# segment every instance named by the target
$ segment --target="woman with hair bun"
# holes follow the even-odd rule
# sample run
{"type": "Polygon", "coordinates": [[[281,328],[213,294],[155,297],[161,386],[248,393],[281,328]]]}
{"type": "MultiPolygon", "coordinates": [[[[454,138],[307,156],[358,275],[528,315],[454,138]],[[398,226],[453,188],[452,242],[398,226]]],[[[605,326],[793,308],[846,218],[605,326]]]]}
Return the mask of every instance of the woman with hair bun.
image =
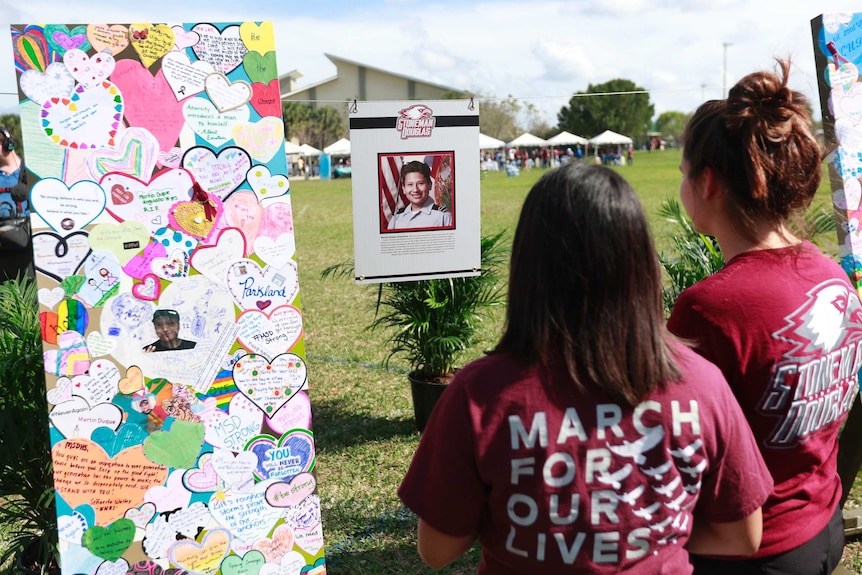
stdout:
{"type": "Polygon", "coordinates": [[[676,302],[668,326],[673,333],[694,343],[696,351],[720,367],[748,420],[775,485],[763,508],[763,537],[759,551],[751,558],[716,558],[693,556],[695,574],[730,573],[830,574],[839,562],[844,544],[841,508],[842,487],[837,471],[838,434],[856,395],[862,354],[855,351],[862,338],[862,307],[855,290],[840,267],[807,241],[797,236],[789,225],[810,205],[821,179],[820,150],[813,133],[807,98],[787,86],[790,64],[779,59],[780,74],[757,72],[746,76],[731,89],[726,100],[709,101],[700,106],[687,125],[683,138],[681,200],[697,231],[716,237],[727,263],[723,269],[684,291],[676,302]]]}
{"type": "Polygon", "coordinates": [[[398,495],[419,516],[418,545],[421,558],[435,570],[458,558],[478,539],[482,547],[481,575],[588,573],[603,574],[690,574],[689,552],[738,555],[754,553],[760,541],[760,507],[773,485],[737,402],[718,369],[668,334],[661,302],[661,272],[647,222],[635,192],[621,176],[608,168],[574,162],[545,174],[527,195],[513,241],[505,332],[493,352],[461,369],[436,405],[398,495]]]}

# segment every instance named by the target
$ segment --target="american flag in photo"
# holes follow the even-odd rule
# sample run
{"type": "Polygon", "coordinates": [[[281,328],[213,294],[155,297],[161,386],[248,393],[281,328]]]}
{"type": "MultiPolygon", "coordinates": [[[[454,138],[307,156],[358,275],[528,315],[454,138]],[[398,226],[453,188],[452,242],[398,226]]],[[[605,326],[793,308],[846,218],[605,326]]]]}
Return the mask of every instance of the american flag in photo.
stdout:
{"type": "MultiPolygon", "coordinates": [[[[424,161],[430,168],[432,182],[436,181],[441,162],[441,156],[437,155],[421,156],[407,155],[405,156],[390,156],[384,157],[380,164],[380,178],[382,194],[381,203],[381,231],[387,229],[389,221],[398,211],[409,203],[406,197],[400,189],[400,171],[403,164],[413,161],[424,161]]],[[[435,197],[436,187],[431,190],[431,197],[435,202],[439,203],[435,197]]]]}

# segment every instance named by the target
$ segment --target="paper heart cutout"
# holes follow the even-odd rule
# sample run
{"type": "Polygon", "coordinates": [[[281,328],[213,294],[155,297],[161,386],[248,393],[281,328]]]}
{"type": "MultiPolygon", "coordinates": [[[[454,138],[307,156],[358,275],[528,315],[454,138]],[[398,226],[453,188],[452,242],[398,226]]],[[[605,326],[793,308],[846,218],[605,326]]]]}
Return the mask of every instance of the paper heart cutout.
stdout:
{"type": "Polygon", "coordinates": [[[289,192],[290,186],[288,178],[282,174],[272,174],[267,166],[262,164],[258,164],[249,169],[245,178],[260,201],[269,198],[283,196],[289,192]]]}
{"type": "Polygon", "coordinates": [[[227,74],[240,65],[245,54],[248,50],[240,36],[240,27],[236,25],[229,25],[221,31],[211,24],[198,24],[191,29],[200,36],[198,43],[192,48],[198,59],[209,62],[216,71],[227,74]]]}
{"type": "Polygon", "coordinates": [[[175,37],[173,29],[165,24],[137,23],[129,25],[129,33],[132,47],[138,55],[141,62],[148,68],[154,63],[159,60],[172,49],[175,43],[175,37]]]}
{"type": "Polygon", "coordinates": [[[144,388],[144,380],[142,371],[138,366],[134,366],[127,367],[126,376],[119,381],[118,384],[119,391],[124,394],[128,395],[144,388]]]}
{"type": "Polygon", "coordinates": [[[96,570],[94,575],[126,575],[129,570],[129,564],[124,558],[120,558],[113,562],[105,561],[100,564],[96,570]]]}
{"type": "Polygon", "coordinates": [[[121,518],[106,527],[95,525],[86,530],[82,536],[82,545],[94,555],[110,562],[118,560],[130,547],[135,535],[136,527],[133,521],[125,518],[121,518]]]}
{"type": "Polygon", "coordinates": [[[114,138],[121,124],[124,108],[124,98],[117,86],[110,82],[105,81],[91,86],[78,85],[67,98],[54,97],[43,102],[41,110],[42,122],[42,130],[55,144],[74,149],[91,149],[103,146],[110,146],[114,144],[114,138]]]}
{"type": "Polygon", "coordinates": [[[62,377],[57,380],[54,388],[47,390],[46,397],[49,404],[56,405],[72,399],[72,380],[66,377],[62,377]]]}
{"type": "Polygon", "coordinates": [[[157,301],[161,293],[161,282],[158,276],[154,274],[146,274],[140,283],[133,284],[132,289],[132,293],[137,298],[146,301],[157,301]]]}
{"type": "Polygon", "coordinates": [[[254,472],[255,476],[262,480],[272,480],[277,479],[288,482],[297,475],[304,472],[309,472],[315,465],[315,450],[313,436],[309,430],[293,430],[281,437],[277,444],[272,436],[260,435],[256,437],[246,445],[246,450],[255,454],[259,460],[254,472]]]}
{"type": "MultiPolygon", "coordinates": [[[[181,509],[190,514],[195,522],[202,514],[191,508],[203,507],[203,503],[197,502],[189,507],[191,501],[192,493],[185,488],[183,481],[185,473],[185,469],[176,469],[171,472],[165,485],[152,487],[145,496],[144,500],[155,504],[157,511],[162,512],[181,509]]],[[[144,449],[146,454],[147,447],[145,439],[144,449]]]]}
{"type": "Polygon", "coordinates": [[[296,296],[298,289],[298,277],[295,264],[291,261],[281,268],[268,267],[263,271],[254,260],[243,259],[235,262],[228,268],[227,281],[227,286],[234,299],[241,309],[248,310],[257,310],[257,301],[272,300],[274,308],[290,304],[296,296]]]}
{"type": "Polygon", "coordinates": [[[138,221],[145,225],[151,236],[166,225],[160,215],[169,211],[174,204],[191,199],[193,182],[192,174],[183,169],[170,169],[159,172],[148,182],[120,173],[109,173],[100,181],[101,187],[110,192],[105,210],[118,221],[138,221]],[[159,213],[159,217],[152,216],[159,213]]]}
{"type": "Polygon", "coordinates": [[[158,229],[153,236],[154,242],[160,243],[165,249],[167,254],[177,249],[180,249],[191,255],[198,245],[200,240],[180,231],[166,227],[158,229]]]}
{"type": "Polygon", "coordinates": [[[199,423],[180,420],[174,420],[169,430],[153,432],[144,442],[143,447],[145,456],[155,463],[172,468],[188,468],[194,466],[204,442],[204,427],[199,423]]]}
{"type": "Polygon", "coordinates": [[[214,194],[222,199],[226,198],[245,181],[248,172],[251,165],[251,159],[246,151],[234,146],[225,147],[216,154],[207,147],[197,146],[189,149],[182,157],[182,167],[190,172],[207,193],[214,194]]]}
{"type": "Polygon", "coordinates": [[[82,229],[93,221],[102,211],[105,207],[105,193],[99,185],[91,181],[79,181],[69,187],[61,180],[50,178],[40,180],[34,184],[31,191],[30,202],[32,209],[55,231],[59,233],[66,233],[82,229]]]}
{"type": "Polygon", "coordinates": [[[202,463],[200,468],[186,470],[183,476],[183,483],[187,489],[193,492],[208,492],[215,491],[219,485],[219,478],[213,466],[211,458],[208,458],[202,463]]]}
{"type": "Polygon", "coordinates": [[[181,250],[175,250],[165,258],[158,257],[153,259],[151,266],[153,273],[160,278],[173,281],[179,278],[187,277],[189,272],[189,258],[188,254],[181,250]]]}
{"type": "Polygon", "coordinates": [[[221,564],[221,571],[222,575],[258,575],[261,568],[266,562],[263,552],[253,550],[248,552],[241,558],[236,555],[231,555],[224,559],[221,564]]]}
{"type": "Polygon", "coordinates": [[[854,151],[862,149],[862,132],[853,122],[846,118],[837,119],[834,126],[836,139],[843,148],[854,151]]]}
{"type": "Polygon", "coordinates": [[[114,146],[109,148],[99,148],[90,152],[86,159],[87,168],[93,179],[99,180],[106,174],[113,172],[120,172],[145,181],[150,179],[156,164],[156,159],[159,152],[159,142],[146,128],[131,127],[120,131],[114,146]]]}
{"type": "Polygon", "coordinates": [[[42,288],[38,289],[37,296],[38,302],[42,305],[50,309],[51,309],[65,297],[65,289],[58,287],[56,288],[42,288]]]}
{"type": "Polygon", "coordinates": [[[281,408],[272,418],[267,418],[266,423],[268,427],[278,434],[283,434],[292,429],[309,429],[311,425],[311,412],[310,401],[307,394],[302,391],[295,394],[288,403],[281,408]]]}
{"type": "Polygon", "coordinates": [[[71,399],[54,406],[49,415],[52,425],[66,438],[82,438],[89,439],[94,430],[99,427],[107,427],[113,430],[118,429],[122,421],[122,410],[117,406],[111,403],[102,403],[91,407],[84,398],[73,395],[71,399]]]}
{"type": "Polygon", "coordinates": [[[114,69],[116,62],[111,52],[99,53],[89,56],[85,51],[78,49],[71,49],[65,53],[63,61],[67,69],[76,81],[86,88],[90,88],[108,80],[114,69]]]}
{"type": "Polygon", "coordinates": [[[67,26],[56,24],[49,24],[44,27],[45,36],[50,47],[58,54],[62,56],[72,50],[77,49],[85,51],[91,47],[87,38],[85,26],[77,26],[70,30],[67,26]]]}
{"type": "Polygon", "coordinates": [[[72,380],[74,385],[72,393],[86,400],[87,404],[93,406],[103,403],[108,403],[116,395],[120,378],[119,370],[114,363],[106,359],[98,359],[92,362],[87,374],[75,376],[72,380]]]}
{"type": "Polygon", "coordinates": [[[301,473],[292,478],[290,482],[278,482],[270,485],[266,492],[267,503],[275,507],[288,507],[299,505],[305,498],[313,493],[316,487],[316,479],[311,473],[301,473]]]}
{"type": "Polygon", "coordinates": [[[51,232],[38,232],[34,234],[33,239],[34,262],[37,271],[57,281],[61,281],[62,278],[74,275],[78,271],[90,252],[87,232],[79,231],[66,236],[62,236],[51,232]]]}
{"type": "MultiPolygon", "coordinates": [[[[219,216],[224,210],[223,204],[218,197],[210,195],[208,201],[216,215],[208,215],[204,203],[197,201],[180,201],[172,205],[168,213],[170,226],[192,236],[203,239],[207,238],[213,230],[219,216]]],[[[189,253],[183,252],[187,258],[189,253]]]]}
{"type": "Polygon", "coordinates": [[[28,25],[22,31],[12,27],[11,31],[12,35],[14,58],[16,69],[22,73],[28,70],[37,70],[43,73],[49,65],[59,59],[60,55],[49,46],[45,34],[44,27],[37,25],[28,25]]]}
{"type": "Polygon", "coordinates": [[[180,25],[171,26],[175,36],[175,45],[177,50],[180,51],[193,46],[199,42],[199,35],[195,32],[187,31],[180,25]]]}
{"type": "Polygon", "coordinates": [[[237,228],[224,228],[219,234],[213,246],[199,246],[191,255],[191,266],[201,274],[218,284],[223,284],[226,280],[226,276],[229,266],[245,256],[246,247],[244,235],[237,228]]]}
{"type": "Polygon", "coordinates": [[[248,493],[241,493],[233,491],[228,491],[215,494],[209,501],[209,508],[214,519],[221,525],[229,529],[234,536],[246,542],[259,540],[267,535],[273,528],[285,510],[271,507],[267,504],[265,498],[265,491],[271,481],[264,481],[255,485],[254,490],[248,493]],[[247,517],[254,517],[256,521],[249,521],[247,517]]]}
{"type": "Polygon", "coordinates": [[[212,446],[225,448],[235,452],[243,451],[246,444],[251,438],[259,434],[262,426],[264,416],[260,409],[241,394],[235,394],[229,403],[227,413],[220,409],[208,409],[199,416],[206,429],[205,440],[212,446]]]}
{"type": "Polygon", "coordinates": [[[58,517],[58,535],[60,540],[80,545],[82,536],[85,530],[88,529],[89,525],[85,517],[80,513],[76,511],[69,515],[63,515],[58,517]]]}
{"type": "Polygon", "coordinates": [[[47,343],[54,345],[57,344],[58,335],[63,331],[59,327],[59,318],[56,312],[49,311],[40,313],[40,331],[42,340],[47,343]]]}
{"type": "Polygon", "coordinates": [[[152,503],[148,502],[143,504],[138,508],[132,508],[126,511],[124,517],[133,521],[138,528],[145,528],[155,515],[156,511],[156,506],[152,503]]]}
{"type": "Polygon", "coordinates": [[[323,534],[321,524],[318,523],[310,529],[300,528],[294,530],[294,537],[297,546],[311,556],[315,556],[319,552],[323,545],[323,534]]]}
{"type": "Polygon", "coordinates": [[[129,41],[128,36],[128,30],[124,25],[89,24],[86,29],[86,35],[94,51],[98,53],[106,51],[116,56],[128,46],[129,41]]]}
{"type": "MultiPolygon", "coordinates": [[[[253,544],[253,548],[264,555],[267,563],[280,563],[285,555],[290,552],[294,544],[294,539],[292,529],[288,526],[283,524],[276,527],[271,536],[271,537],[257,541],[253,544]]],[[[271,485],[267,492],[271,491],[271,485]]]]}
{"type": "Polygon", "coordinates": [[[301,570],[306,567],[306,561],[303,555],[296,551],[290,551],[284,555],[279,563],[267,563],[261,569],[259,575],[301,575],[301,570]]]}
{"type": "MultiPolygon", "coordinates": [[[[123,267],[124,273],[133,278],[143,281],[148,275],[152,275],[152,262],[157,258],[167,256],[167,252],[161,243],[152,242],[147,244],[142,253],[135,256],[123,267]]],[[[146,290],[146,286],[138,289],[146,290]]]]}
{"type": "Polygon", "coordinates": [[[216,73],[212,73],[205,78],[204,86],[208,96],[218,110],[222,113],[231,110],[242,107],[251,99],[252,93],[252,89],[249,83],[239,80],[231,82],[224,74],[216,73]]]}
{"type": "Polygon", "coordinates": [[[89,320],[89,313],[84,305],[79,300],[65,300],[60,302],[57,309],[58,323],[58,327],[57,331],[58,335],[67,330],[72,330],[82,335],[86,332],[89,320]]]}
{"type": "Polygon", "coordinates": [[[293,233],[283,233],[275,240],[260,233],[253,243],[254,249],[254,253],[265,263],[274,268],[279,269],[287,265],[291,260],[295,251],[295,243],[293,233]]]}
{"type": "Polygon", "coordinates": [[[45,371],[59,376],[71,376],[86,373],[90,366],[90,357],[88,348],[81,334],[69,329],[59,334],[58,339],[59,350],[48,350],[43,353],[45,371]]]}
{"type": "Polygon", "coordinates": [[[192,62],[184,52],[178,51],[170,51],[162,59],[162,71],[166,80],[170,86],[175,98],[179,101],[203,92],[205,88],[206,77],[215,72],[214,68],[207,62],[199,60],[192,62]]]}
{"type": "Polygon", "coordinates": [[[91,357],[101,357],[110,354],[116,343],[114,340],[103,337],[101,333],[97,331],[90,331],[86,338],[87,346],[90,353],[91,357]]]}
{"type": "Polygon", "coordinates": [[[278,79],[273,79],[267,83],[259,82],[255,82],[251,84],[252,94],[250,102],[255,111],[262,117],[270,116],[275,117],[281,117],[282,112],[280,94],[280,85],[278,79]]]}
{"type": "Polygon", "coordinates": [[[240,25],[240,36],[245,46],[251,51],[257,52],[259,54],[265,54],[275,50],[275,34],[272,22],[266,21],[261,23],[251,22],[245,22],[240,25]]]}
{"type": "Polygon", "coordinates": [[[834,63],[829,63],[827,67],[827,73],[829,85],[834,89],[839,88],[846,90],[850,88],[857,80],[859,75],[857,67],[853,63],[845,62],[836,67],[834,63]]]}
{"type": "Polygon", "coordinates": [[[859,220],[855,218],[852,218],[847,221],[842,222],[841,226],[844,231],[851,234],[856,232],[859,228],[859,220]]]}
{"type": "Polygon", "coordinates": [[[247,479],[257,464],[257,458],[254,454],[246,452],[241,452],[235,455],[230,450],[221,448],[216,448],[211,459],[213,468],[228,488],[232,487],[237,484],[247,479]]]}
{"type": "Polygon", "coordinates": [[[278,77],[277,71],[275,51],[274,50],[262,55],[256,52],[250,52],[246,54],[243,59],[243,66],[251,81],[257,83],[263,83],[267,84],[278,77]]]}
{"type": "Polygon", "coordinates": [[[182,102],[182,114],[186,123],[196,134],[213,147],[219,148],[233,138],[233,126],[248,121],[250,114],[250,108],[245,106],[222,113],[208,99],[200,97],[188,98],[182,102]]]}
{"type": "Polygon", "coordinates": [[[180,568],[197,575],[212,575],[218,570],[221,563],[230,551],[231,539],[231,533],[228,529],[217,528],[206,531],[200,544],[192,540],[182,540],[171,546],[169,553],[170,562],[180,568]]]}
{"type": "Polygon", "coordinates": [[[140,63],[132,59],[122,59],[118,61],[111,79],[119,87],[126,99],[125,118],[129,125],[145,128],[158,140],[160,150],[168,150],[175,147],[184,123],[182,104],[177,101],[161,69],[154,76],[140,63]]]}
{"type": "Polygon", "coordinates": [[[280,118],[267,116],[257,122],[249,123],[238,122],[231,128],[231,134],[237,145],[243,148],[250,154],[252,158],[262,163],[268,163],[283,146],[284,138],[284,124],[280,118]]]}
{"type": "Polygon", "coordinates": [[[113,457],[119,453],[131,447],[137,446],[141,446],[149,434],[148,430],[142,425],[135,423],[122,423],[116,431],[106,427],[97,427],[91,434],[90,439],[97,444],[107,453],[109,457],[113,457]]]}
{"type": "MultiPolygon", "coordinates": [[[[273,358],[294,348],[303,334],[302,315],[299,309],[290,305],[281,305],[269,311],[253,309],[244,311],[237,319],[238,330],[237,339],[244,347],[252,352],[269,358],[273,358]]],[[[268,417],[273,414],[267,412],[268,417]]]]}
{"type": "Polygon", "coordinates": [[[19,79],[19,86],[27,98],[40,105],[51,98],[64,98],[75,88],[75,80],[61,61],[49,64],[44,73],[37,70],[28,70],[22,73],[19,79]]]}
{"type": "Polygon", "coordinates": [[[225,207],[224,218],[227,225],[241,230],[247,242],[252,243],[257,236],[262,221],[263,207],[258,201],[254,193],[246,190],[240,190],[231,195],[225,202],[225,207]]]}

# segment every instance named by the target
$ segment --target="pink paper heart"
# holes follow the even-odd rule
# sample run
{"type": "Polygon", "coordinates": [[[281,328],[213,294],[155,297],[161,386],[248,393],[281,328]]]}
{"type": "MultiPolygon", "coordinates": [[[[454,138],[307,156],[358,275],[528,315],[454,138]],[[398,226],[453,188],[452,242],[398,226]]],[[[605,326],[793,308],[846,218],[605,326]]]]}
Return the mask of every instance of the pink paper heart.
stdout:
{"type": "Polygon", "coordinates": [[[76,48],[67,51],[64,56],[63,61],[68,70],[75,79],[84,87],[89,88],[102,82],[107,81],[114,70],[116,62],[113,56],[110,52],[99,53],[89,56],[82,50],[76,48]]]}
{"type": "Polygon", "coordinates": [[[121,59],[116,64],[112,80],[120,89],[128,102],[125,111],[125,117],[130,126],[137,126],[145,128],[156,137],[162,150],[169,150],[177,145],[178,138],[184,124],[184,120],[181,103],[177,101],[161,70],[154,76],[138,61],[131,59],[121,59]]]}
{"type": "Polygon", "coordinates": [[[267,502],[274,507],[291,507],[300,504],[305,498],[313,493],[316,487],[316,482],[315,478],[311,473],[303,472],[293,477],[289,483],[285,482],[278,482],[271,485],[267,488],[266,494],[267,502]]]}
{"type": "Polygon", "coordinates": [[[186,472],[183,479],[186,486],[193,492],[199,492],[214,491],[218,486],[218,476],[213,466],[211,459],[207,459],[204,463],[202,469],[191,469],[186,472]]]}
{"type": "Polygon", "coordinates": [[[139,299],[146,301],[157,301],[161,293],[161,284],[159,278],[153,274],[146,274],[141,283],[135,283],[132,288],[132,293],[139,299]]]}
{"type": "Polygon", "coordinates": [[[151,274],[152,263],[156,258],[165,257],[167,253],[163,245],[159,243],[148,243],[142,254],[136,255],[131,258],[127,264],[123,266],[123,271],[129,276],[141,280],[151,274]]]}
{"type": "Polygon", "coordinates": [[[292,549],[294,542],[294,538],[292,530],[286,525],[282,524],[273,531],[272,537],[260,540],[253,544],[253,549],[262,552],[268,563],[280,563],[281,559],[292,549]]]}
{"type": "Polygon", "coordinates": [[[157,156],[157,165],[169,168],[178,168],[180,165],[182,157],[182,150],[178,147],[174,147],[167,151],[160,151],[157,156]]]}

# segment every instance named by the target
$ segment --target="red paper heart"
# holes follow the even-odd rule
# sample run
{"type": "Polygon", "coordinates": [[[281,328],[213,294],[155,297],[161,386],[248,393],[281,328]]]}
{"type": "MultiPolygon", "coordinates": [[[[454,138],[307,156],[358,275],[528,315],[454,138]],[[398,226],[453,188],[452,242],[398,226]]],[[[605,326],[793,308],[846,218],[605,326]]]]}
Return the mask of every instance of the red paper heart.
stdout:
{"type": "Polygon", "coordinates": [[[130,203],[134,199],[134,195],[123,186],[119,184],[116,184],[111,187],[111,200],[114,205],[124,205],[130,203]]]}
{"type": "Polygon", "coordinates": [[[262,117],[270,116],[279,117],[281,113],[281,103],[278,79],[274,79],[267,84],[259,82],[252,83],[252,93],[251,102],[252,106],[258,113],[262,117]]]}
{"type": "Polygon", "coordinates": [[[257,308],[261,310],[265,310],[266,309],[272,304],[272,300],[258,300],[256,303],[257,308]]]}
{"type": "Polygon", "coordinates": [[[59,319],[57,313],[52,311],[40,312],[41,335],[44,342],[51,344],[56,344],[58,335],[58,325],[59,319]]]}
{"type": "Polygon", "coordinates": [[[182,103],[177,101],[171,88],[160,69],[154,77],[140,62],[133,59],[118,60],[111,79],[124,95],[125,103],[124,116],[129,125],[146,128],[156,137],[162,150],[169,150],[176,145],[185,120],[182,111],[182,103]]]}

